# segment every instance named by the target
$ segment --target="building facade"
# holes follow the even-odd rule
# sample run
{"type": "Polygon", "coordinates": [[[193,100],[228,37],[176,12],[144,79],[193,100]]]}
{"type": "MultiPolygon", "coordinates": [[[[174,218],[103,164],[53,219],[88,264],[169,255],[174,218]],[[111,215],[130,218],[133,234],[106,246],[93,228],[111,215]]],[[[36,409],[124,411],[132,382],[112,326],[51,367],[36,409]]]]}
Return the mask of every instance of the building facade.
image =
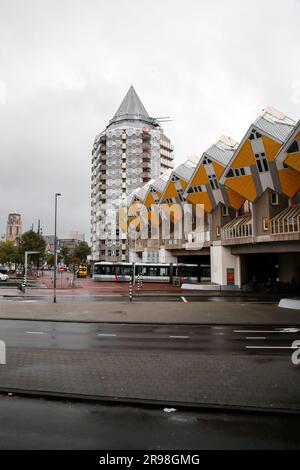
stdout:
{"type": "Polygon", "coordinates": [[[296,285],[300,288],[300,121],[296,122],[274,108],[268,107],[250,126],[241,142],[237,143],[231,138],[223,136],[204,152],[194,166],[188,161],[178,166],[166,178],[153,180],[146,191],[128,198],[128,231],[133,223],[137,234],[129,249],[136,255],[135,261],[154,262],[147,254],[156,252],[155,262],[194,263],[199,264],[199,279],[201,283],[201,266],[210,267],[211,284],[202,285],[204,289],[222,287],[226,289],[239,288],[257,283],[296,285]],[[178,206],[188,206],[192,219],[191,229],[175,231],[176,212],[170,216],[170,236],[165,237],[161,229],[164,213],[172,204],[178,206]],[[140,213],[147,214],[159,227],[156,239],[143,237],[141,227],[143,223],[140,213]],[[200,206],[203,212],[201,230],[196,227],[195,209],[200,206]],[[139,199],[138,212],[133,205],[139,199]],[[157,215],[152,217],[154,210],[157,215]]]}
{"type": "Polygon", "coordinates": [[[12,213],[8,215],[8,217],[6,229],[6,240],[15,242],[17,238],[21,236],[22,232],[22,225],[21,214],[12,213]]]}
{"type": "Polygon", "coordinates": [[[114,215],[122,200],[135,190],[142,187],[152,179],[156,179],[167,170],[173,168],[173,148],[169,139],[164,133],[157,119],[150,117],[132,85],[131,86],[116,113],[105,130],[96,136],[92,152],[91,203],[91,235],[92,257],[93,261],[126,261],[128,257],[128,244],[125,236],[121,236],[117,229],[113,234],[108,222],[110,214],[114,215]]]}

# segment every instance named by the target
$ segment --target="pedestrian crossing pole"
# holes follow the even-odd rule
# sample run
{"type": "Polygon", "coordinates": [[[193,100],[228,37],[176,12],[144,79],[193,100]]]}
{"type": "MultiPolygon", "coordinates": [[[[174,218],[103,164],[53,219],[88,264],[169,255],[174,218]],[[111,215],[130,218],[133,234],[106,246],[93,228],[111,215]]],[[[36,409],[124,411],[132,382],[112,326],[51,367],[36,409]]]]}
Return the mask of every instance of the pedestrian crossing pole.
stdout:
{"type": "Polygon", "coordinates": [[[132,275],[130,275],[129,286],[129,298],[131,304],[132,301],[132,275]]]}
{"type": "Polygon", "coordinates": [[[138,294],[140,290],[140,273],[138,273],[138,277],[137,288],[138,294]]]}

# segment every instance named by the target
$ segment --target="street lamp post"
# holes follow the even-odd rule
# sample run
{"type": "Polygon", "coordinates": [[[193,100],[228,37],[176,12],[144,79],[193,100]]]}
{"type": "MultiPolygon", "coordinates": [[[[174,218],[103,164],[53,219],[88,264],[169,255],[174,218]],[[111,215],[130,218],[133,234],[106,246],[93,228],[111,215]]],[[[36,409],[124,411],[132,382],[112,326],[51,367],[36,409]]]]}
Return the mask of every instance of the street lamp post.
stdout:
{"type": "Polygon", "coordinates": [[[56,303],[56,291],[57,271],[57,198],[62,195],[59,193],[55,193],[55,221],[54,240],[54,269],[53,288],[54,288],[53,295],[53,302],[56,303]]]}

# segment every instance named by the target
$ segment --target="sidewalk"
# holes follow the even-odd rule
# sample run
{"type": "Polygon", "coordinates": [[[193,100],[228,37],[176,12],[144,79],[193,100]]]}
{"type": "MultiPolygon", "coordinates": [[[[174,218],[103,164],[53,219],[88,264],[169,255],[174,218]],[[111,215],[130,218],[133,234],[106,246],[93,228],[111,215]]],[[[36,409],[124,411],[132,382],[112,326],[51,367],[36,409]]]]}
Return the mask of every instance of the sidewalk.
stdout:
{"type": "Polygon", "coordinates": [[[0,319],[40,320],[51,321],[58,321],[120,323],[159,323],[172,324],[176,323],[189,324],[245,324],[300,325],[300,311],[282,308],[275,305],[233,302],[208,302],[204,301],[184,303],[176,302],[141,302],[136,303],[122,302],[106,302],[102,301],[96,302],[85,301],[59,302],[55,304],[51,302],[25,301],[9,301],[1,300],[0,305],[0,319]]]}
{"type": "Polygon", "coordinates": [[[288,410],[300,411],[300,379],[299,368],[292,365],[289,357],[271,356],[248,356],[230,355],[226,356],[170,352],[159,353],[155,352],[106,352],[8,348],[7,353],[7,366],[0,365],[0,392],[33,393],[44,396],[52,396],[144,402],[173,406],[187,405],[240,408],[247,409],[288,410]]]}

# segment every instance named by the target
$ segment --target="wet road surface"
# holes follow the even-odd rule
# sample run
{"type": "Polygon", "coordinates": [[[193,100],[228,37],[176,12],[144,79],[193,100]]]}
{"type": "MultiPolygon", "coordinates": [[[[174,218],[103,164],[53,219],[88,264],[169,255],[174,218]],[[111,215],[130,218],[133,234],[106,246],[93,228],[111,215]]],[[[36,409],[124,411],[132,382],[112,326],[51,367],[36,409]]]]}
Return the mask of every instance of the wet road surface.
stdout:
{"type": "Polygon", "coordinates": [[[170,413],[164,412],[163,408],[151,408],[131,406],[114,406],[101,404],[63,401],[51,401],[43,399],[16,397],[2,397],[0,399],[0,415],[1,419],[0,436],[0,449],[157,449],[296,449],[300,449],[300,418],[294,415],[274,414],[216,412],[216,411],[179,410],[170,413]]]}
{"type": "Polygon", "coordinates": [[[228,325],[169,325],[101,323],[53,322],[41,321],[10,320],[0,320],[0,339],[5,341],[7,347],[83,350],[125,351],[136,350],[189,352],[194,351],[209,354],[268,354],[291,355],[296,348],[293,344],[296,340],[300,340],[300,327],[291,325],[279,326],[254,325],[250,326],[228,325]]]}

